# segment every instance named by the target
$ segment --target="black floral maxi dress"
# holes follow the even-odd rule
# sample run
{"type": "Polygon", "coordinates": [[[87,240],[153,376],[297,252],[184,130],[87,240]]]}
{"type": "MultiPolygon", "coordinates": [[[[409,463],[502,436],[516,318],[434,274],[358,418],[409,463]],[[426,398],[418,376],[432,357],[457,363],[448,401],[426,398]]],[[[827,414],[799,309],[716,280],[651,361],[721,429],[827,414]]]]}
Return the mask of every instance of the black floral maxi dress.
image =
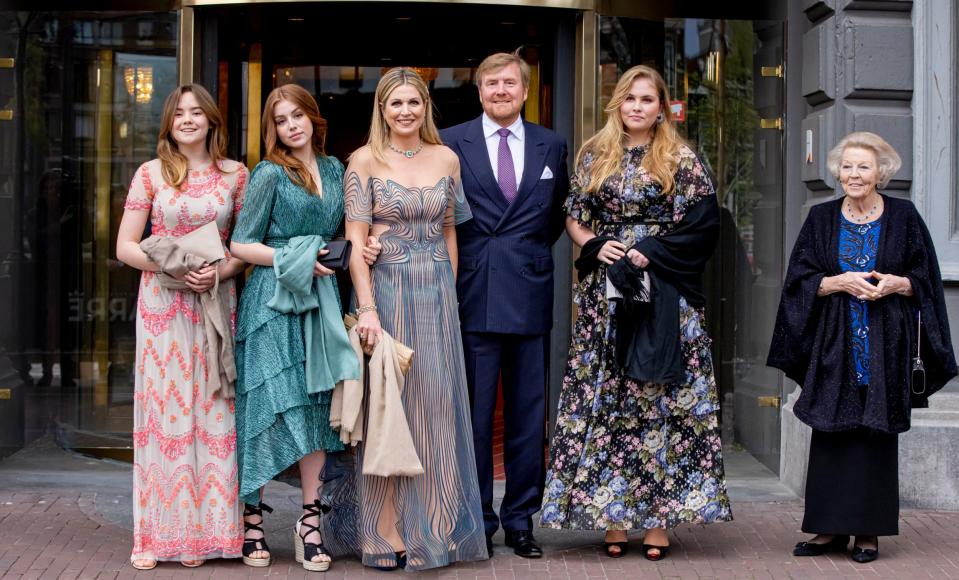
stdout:
{"type": "MultiPolygon", "coordinates": [[[[615,360],[615,306],[605,299],[606,268],[603,264],[576,285],[574,300],[579,308],[561,395],[541,515],[541,526],[555,528],[614,530],[669,528],[685,523],[708,523],[733,519],[725,485],[718,417],[719,403],[703,309],[691,307],[681,295],[679,299],[682,353],[686,380],[676,384],[641,383],[622,376],[615,360]]],[[[583,191],[593,157],[587,153],[578,165],[565,206],[567,214],[599,235],[612,235],[630,247],[635,241],[669,232],[698,200],[715,193],[707,172],[691,149],[682,146],[673,192],[667,194],[640,165],[648,147],[626,149],[621,170],[607,180],[596,194],[583,191]]]]}

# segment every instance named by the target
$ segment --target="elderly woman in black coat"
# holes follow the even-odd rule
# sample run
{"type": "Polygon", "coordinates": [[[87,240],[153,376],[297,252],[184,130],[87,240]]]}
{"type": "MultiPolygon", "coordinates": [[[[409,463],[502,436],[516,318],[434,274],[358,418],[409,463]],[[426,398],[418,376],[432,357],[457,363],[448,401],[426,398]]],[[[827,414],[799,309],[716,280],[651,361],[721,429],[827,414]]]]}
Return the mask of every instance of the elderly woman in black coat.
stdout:
{"type": "Polygon", "coordinates": [[[803,387],[794,409],[796,416],[813,429],[808,463],[803,530],[816,536],[795,546],[795,556],[813,556],[847,549],[850,535],[856,536],[851,559],[864,563],[878,558],[878,536],[898,534],[898,434],[909,429],[911,407],[927,407],[927,398],[957,373],[937,259],[928,230],[912,202],[879,194],[902,163],[889,143],[873,133],[857,132],[845,136],[828,156],[828,166],[845,193],[844,197],[813,207],[800,232],[789,263],[768,362],[803,387]],[[912,368],[918,351],[925,368],[925,382],[912,368]]]}

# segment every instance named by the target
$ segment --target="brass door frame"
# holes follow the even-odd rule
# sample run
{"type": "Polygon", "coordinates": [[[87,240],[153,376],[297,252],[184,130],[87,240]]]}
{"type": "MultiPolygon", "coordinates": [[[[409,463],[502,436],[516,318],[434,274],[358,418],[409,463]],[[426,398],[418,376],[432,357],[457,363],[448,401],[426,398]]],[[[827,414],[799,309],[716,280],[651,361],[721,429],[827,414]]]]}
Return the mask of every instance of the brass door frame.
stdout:
{"type": "MultiPolygon", "coordinates": [[[[577,21],[575,56],[575,96],[574,131],[572,151],[576,151],[584,141],[594,134],[599,120],[598,97],[598,61],[599,55],[598,14],[600,5],[606,4],[607,0],[495,0],[483,2],[476,0],[408,0],[408,2],[454,4],[477,4],[575,9],[580,11],[577,21]]],[[[181,85],[199,81],[199,69],[196,65],[200,57],[200,34],[196,26],[195,7],[237,5],[284,1],[280,0],[181,0],[179,4],[178,78],[181,85]]],[[[248,158],[251,154],[259,161],[259,127],[248,140],[247,147],[248,158]]],[[[259,79],[260,75],[251,74],[249,90],[253,90],[254,79],[259,79]]],[[[251,123],[259,118],[258,113],[248,116],[251,123]]],[[[348,0],[324,0],[338,2],[348,0]]],[[[256,90],[262,91],[262,87],[256,86],[256,90]]],[[[319,0],[304,0],[310,2],[319,0]]]]}

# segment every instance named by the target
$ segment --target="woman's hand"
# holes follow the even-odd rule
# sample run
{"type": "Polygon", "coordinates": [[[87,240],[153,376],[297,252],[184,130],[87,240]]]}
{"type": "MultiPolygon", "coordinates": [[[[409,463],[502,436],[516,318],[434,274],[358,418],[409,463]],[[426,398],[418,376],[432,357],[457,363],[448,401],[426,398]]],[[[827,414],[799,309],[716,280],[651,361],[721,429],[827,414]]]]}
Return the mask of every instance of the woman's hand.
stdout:
{"type": "Polygon", "coordinates": [[[649,263],[649,259],[643,254],[637,250],[630,248],[626,253],[626,255],[635,266],[639,268],[643,268],[647,267],[649,263]]]}
{"type": "Polygon", "coordinates": [[[873,270],[870,275],[880,281],[875,287],[881,298],[891,294],[900,294],[906,296],[913,296],[911,281],[907,277],[890,274],[884,274],[873,270]]]}
{"type": "Polygon", "coordinates": [[[605,243],[597,254],[597,258],[602,262],[606,264],[612,264],[625,256],[627,248],[623,243],[615,240],[610,240],[605,243]]]}
{"type": "Polygon", "coordinates": [[[382,247],[378,240],[378,237],[374,236],[369,236],[367,239],[367,243],[362,250],[362,255],[364,260],[368,266],[373,266],[382,250],[382,247]]]}
{"type": "MultiPolygon", "coordinates": [[[[328,276],[335,273],[334,271],[324,266],[317,260],[314,265],[313,272],[313,276],[318,277],[328,276]]],[[[329,250],[325,249],[318,250],[317,257],[320,258],[329,253],[329,250]]]]}
{"type": "Polygon", "coordinates": [[[873,272],[845,272],[842,274],[823,278],[820,294],[825,295],[837,292],[844,292],[854,297],[864,300],[875,300],[881,296],[875,285],[871,284],[868,280],[875,277],[873,272]]]}
{"type": "Polygon", "coordinates": [[[202,293],[208,291],[215,285],[217,272],[216,266],[205,264],[199,269],[187,273],[182,279],[186,284],[189,289],[197,293],[202,293]]]}
{"type": "Polygon", "coordinates": [[[382,328],[376,311],[367,311],[359,314],[357,324],[355,328],[363,346],[363,349],[366,354],[371,354],[376,344],[380,341],[382,334],[382,328]]]}

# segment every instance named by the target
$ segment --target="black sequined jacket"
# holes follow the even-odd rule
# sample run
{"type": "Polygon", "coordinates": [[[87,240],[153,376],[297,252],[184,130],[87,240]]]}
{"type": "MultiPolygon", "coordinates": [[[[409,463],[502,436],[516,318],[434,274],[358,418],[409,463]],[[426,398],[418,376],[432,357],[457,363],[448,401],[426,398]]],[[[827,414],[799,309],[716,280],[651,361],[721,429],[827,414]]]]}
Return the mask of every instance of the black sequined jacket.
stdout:
{"type": "Polygon", "coordinates": [[[875,271],[909,277],[914,296],[890,295],[869,303],[870,383],[863,394],[852,384],[847,339],[848,293],[837,293],[822,297],[815,296],[823,277],[840,274],[838,247],[842,198],[812,207],[795,244],[788,267],[767,364],[780,369],[803,388],[794,410],[797,418],[820,431],[843,431],[863,426],[890,434],[909,430],[911,407],[927,407],[927,398],[958,373],[951,340],[940,272],[933,243],[923,220],[911,202],[883,195],[884,209],[875,271]],[[924,398],[910,395],[911,360],[915,353],[917,308],[922,314],[922,354],[927,376],[927,389],[924,398]]]}

